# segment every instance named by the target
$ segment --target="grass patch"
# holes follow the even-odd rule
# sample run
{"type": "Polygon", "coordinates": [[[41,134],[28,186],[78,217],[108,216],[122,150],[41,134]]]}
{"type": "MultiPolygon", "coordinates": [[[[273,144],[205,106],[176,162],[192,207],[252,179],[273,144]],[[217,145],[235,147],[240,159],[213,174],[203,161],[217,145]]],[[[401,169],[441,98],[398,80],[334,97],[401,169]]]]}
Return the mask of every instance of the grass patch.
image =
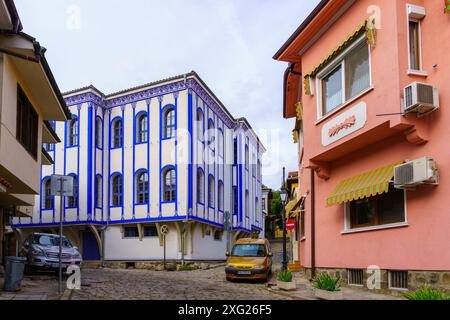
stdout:
{"type": "Polygon", "coordinates": [[[340,284],[340,279],[332,276],[326,273],[322,273],[322,274],[317,275],[312,284],[314,288],[327,291],[334,292],[341,291],[340,284]]]}
{"type": "Polygon", "coordinates": [[[405,293],[404,296],[409,300],[450,300],[450,296],[441,291],[437,289],[432,288],[428,286],[424,286],[415,291],[405,293]]]}

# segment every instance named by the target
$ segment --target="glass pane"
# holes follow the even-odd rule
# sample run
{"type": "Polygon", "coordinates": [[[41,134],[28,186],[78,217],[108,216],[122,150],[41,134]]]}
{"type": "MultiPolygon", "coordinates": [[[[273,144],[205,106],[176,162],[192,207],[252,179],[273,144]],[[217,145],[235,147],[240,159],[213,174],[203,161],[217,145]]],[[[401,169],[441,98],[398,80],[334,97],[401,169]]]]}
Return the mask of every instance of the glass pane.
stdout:
{"type": "Polygon", "coordinates": [[[419,44],[419,23],[415,21],[410,21],[409,24],[409,36],[410,64],[410,68],[413,70],[420,70],[419,44]]]}
{"type": "Polygon", "coordinates": [[[403,222],[405,221],[404,198],[404,191],[391,187],[388,193],[386,193],[378,197],[378,207],[380,224],[386,224],[403,222]]]}
{"type": "Polygon", "coordinates": [[[345,59],[345,70],[346,92],[346,100],[349,100],[357,95],[370,86],[370,77],[369,54],[368,47],[366,43],[358,47],[351,52],[345,59]]]}
{"type": "Polygon", "coordinates": [[[340,65],[339,67],[326,77],[322,80],[323,98],[323,113],[325,114],[329,112],[334,109],[342,103],[342,69],[340,65]]]}
{"type": "Polygon", "coordinates": [[[358,227],[372,225],[375,223],[375,208],[373,204],[373,198],[367,199],[357,200],[350,203],[351,217],[351,223],[353,228],[358,227]]]}

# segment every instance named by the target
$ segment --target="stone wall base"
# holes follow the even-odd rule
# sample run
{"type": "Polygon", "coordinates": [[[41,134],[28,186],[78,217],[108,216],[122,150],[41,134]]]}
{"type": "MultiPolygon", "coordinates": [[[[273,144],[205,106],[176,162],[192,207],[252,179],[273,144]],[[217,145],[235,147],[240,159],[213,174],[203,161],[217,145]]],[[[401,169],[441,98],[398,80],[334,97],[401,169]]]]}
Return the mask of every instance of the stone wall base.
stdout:
{"type": "MultiPolygon", "coordinates": [[[[408,290],[416,290],[425,285],[442,290],[448,294],[450,294],[450,271],[417,271],[408,271],[408,290]]],[[[367,286],[370,275],[366,270],[363,270],[363,286],[349,285],[348,282],[348,269],[328,268],[317,268],[315,273],[327,273],[333,276],[341,278],[341,286],[355,288],[363,290],[369,290],[367,286]]],[[[371,291],[397,296],[401,296],[406,290],[401,290],[389,288],[389,270],[381,269],[380,272],[380,289],[371,289],[371,291]]],[[[311,268],[304,268],[303,266],[302,271],[308,279],[311,279],[311,268]]]]}
{"type": "MultiPolygon", "coordinates": [[[[105,261],[105,267],[113,269],[138,269],[160,271],[164,270],[164,266],[163,261],[105,261]]],[[[186,267],[193,270],[200,269],[204,270],[221,266],[226,264],[222,261],[186,261],[185,264],[186,267]]],[[[181,261],[172,261],[166,260],[166,270],[175,270],[179,269],[181,265],[181,261]]],[[[101,261],[83,261],[82,266],[88,268],[101,268],[101,261]]]]}

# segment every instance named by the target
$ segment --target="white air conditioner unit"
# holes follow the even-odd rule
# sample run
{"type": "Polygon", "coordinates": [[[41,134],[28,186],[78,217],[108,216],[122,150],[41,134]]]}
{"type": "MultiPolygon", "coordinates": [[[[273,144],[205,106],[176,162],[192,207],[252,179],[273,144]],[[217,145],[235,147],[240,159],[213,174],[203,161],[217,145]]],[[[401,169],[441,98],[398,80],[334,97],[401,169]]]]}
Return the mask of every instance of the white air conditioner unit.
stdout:
{"type": "Polygon", "coordinates": [[[405,114],[415,113],[419,116],[432,112],[439,108],[439,97],[438,88],[433,86],[433,85],[415,82],[407,86],[404,90],[404,110],[405,114]]]}
{"type": "Polygon", "coordinates": [[[412,161],[407,162],[394,168],[394,184],[395,188],[402,189],[406,189],[413,188],[419,185],[424,184],[428,184],[437,185],[439,182],[439,177],[438,170],[436,166],[435,160],[429,157],[424,157],[419,159],[412,161]]]}

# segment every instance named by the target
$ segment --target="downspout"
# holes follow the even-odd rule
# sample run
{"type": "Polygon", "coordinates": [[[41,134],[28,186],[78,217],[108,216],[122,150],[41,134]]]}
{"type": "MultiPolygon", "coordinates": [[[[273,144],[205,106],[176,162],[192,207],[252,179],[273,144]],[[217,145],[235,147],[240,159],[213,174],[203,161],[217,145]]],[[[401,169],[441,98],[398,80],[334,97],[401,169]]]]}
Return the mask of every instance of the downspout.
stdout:
{"type": "Polygon", "coordinates": [[[311,168],[311,173],[310,177],[311,181],[311,187],[310,185],[311,191],[311,278],[314,279],[316,275],[316,254],[315,233],[315,173],[314,169],[311,168]]]}

